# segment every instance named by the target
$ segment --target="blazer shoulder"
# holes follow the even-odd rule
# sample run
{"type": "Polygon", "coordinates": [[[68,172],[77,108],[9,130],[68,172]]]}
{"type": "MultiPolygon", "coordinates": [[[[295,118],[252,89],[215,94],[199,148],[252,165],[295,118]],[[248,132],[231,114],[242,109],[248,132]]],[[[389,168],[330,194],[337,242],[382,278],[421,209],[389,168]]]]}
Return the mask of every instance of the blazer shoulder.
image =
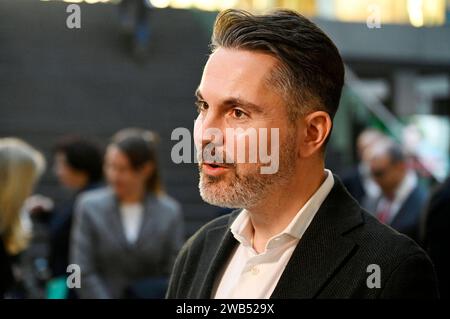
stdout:
{"type": "Polygon", "coordinates": [[[156,197],[152,196],[149,203],[147,207],[153,214],[157,214],[161,219],[168,221],[179,222],[183,220],[182,206],[178,201],[166,194],[163,194],[156,197]]]}
{"type": "Polygon", "coordinates": [[[362,209],[362,214],[365,221],[363,228],[357,233],[357,241],[359,246],[375,259],[382,261],[391,263],[392,265],[399,264],[404,260],[412,256],[419,255],[423,255],[426,259],[428,257],[424,250],[412,239],[388,226],[379,222],[374,216],[362,209]]]}
{"type": "Polygon", "coordinates": [[[438,293],[436,275],[433,264],[427,253],[412,239],[387,226],[380,223],[374,217],[369,216],[368,224],[375,239],[366,247],[372,251],[371,256],[371,263],[379,265],[382,275],[382,287],[379,297],[391,299],[408,298],[416,299],[431,298],[438,298],[438,293]]]}
{"type": "Polygon", "coordinates": [[[98,189],[87,191],[79,195],[76,201],[75,205],[77,210],[90,210],[90,208],[95,208],[96,211],[101,210],[103,206],[111,204],[115,200],[113,192],[108,187],[104,187],[98,189]]]}
{"type": "Polygon", "coordinates": [[[181,206],[179,202],[177,200],[170,196],[166,194],[164,194],[157,197],[157,203],[164,208],[165,208],[171,211],[178,212],[176,211],[181,211],[181,206]]]}

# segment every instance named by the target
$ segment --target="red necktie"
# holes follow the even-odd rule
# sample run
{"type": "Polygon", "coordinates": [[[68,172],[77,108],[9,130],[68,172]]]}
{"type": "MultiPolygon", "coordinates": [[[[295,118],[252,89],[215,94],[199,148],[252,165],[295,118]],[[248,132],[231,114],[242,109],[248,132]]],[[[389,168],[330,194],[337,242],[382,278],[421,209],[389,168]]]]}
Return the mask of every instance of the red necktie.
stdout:
{"type": "Polygon", "coordinates": [[[384,202],[380,210],[379,209],[376,215],[378,219],[381,223],[387,223],[389,219],[391,211],[391,204],[393,204],[389,201],[384,201],[384,202]]]}

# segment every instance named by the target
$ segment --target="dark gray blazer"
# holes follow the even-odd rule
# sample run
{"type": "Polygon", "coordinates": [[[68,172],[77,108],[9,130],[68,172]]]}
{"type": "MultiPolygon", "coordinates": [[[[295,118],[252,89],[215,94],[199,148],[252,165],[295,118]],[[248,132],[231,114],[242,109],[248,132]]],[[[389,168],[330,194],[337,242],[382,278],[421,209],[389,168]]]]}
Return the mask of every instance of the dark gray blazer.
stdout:
{"type": "Polygon", "coordinates": [[[169,276],[175,258],[184,241],[184,231],[182,214],[179,204],[169,196],[163,195],[159,197],[148,195],[144,202],[144,211],[142,225],[137,239],[134,244],[129,244],[124,233],[117,199],[110,188],[105,188],[85,193],[76,204],[74,225],[72,230],[70,262],[79,265],[81,269],[81,288],[76,290],[77,294],[82,298],[121,298],[128,287],[137,281],[153,277],[169,276]]]}
{"type": "MultiPolygon", "coordinates": [[[[417,242],[419,242],[419,225],[421,216],[428,197],[426,190],[419,184],[404,201],[396,215],[390,223],[389,226],[413,239],[417,242]]],[[[380,198],[368,202],[366,209],[371,213],[375,214],[380,198]]]]}
{"type": "MultiPolygon", "coordinates": [[[[345,189],[339,179],[335,176],[335,185],[319,210],[297,246],[270,298],[437,298],[437,289],[434,269],[427,255],[410,239],[387,226],[383,225],[361,208],[345,189]],[[367,267],[372,264],[379,265],[381,273],[381,288],[368,288],[367,281],[373,270],[367,271],[367,267]]],[[[169,285],[167,298],[210,298],[214,283],[238,243],[230,232],[230,226],[240,211],[237,211],[214,220],[203,227],[187,241],[177,258],[169,285]]]]}

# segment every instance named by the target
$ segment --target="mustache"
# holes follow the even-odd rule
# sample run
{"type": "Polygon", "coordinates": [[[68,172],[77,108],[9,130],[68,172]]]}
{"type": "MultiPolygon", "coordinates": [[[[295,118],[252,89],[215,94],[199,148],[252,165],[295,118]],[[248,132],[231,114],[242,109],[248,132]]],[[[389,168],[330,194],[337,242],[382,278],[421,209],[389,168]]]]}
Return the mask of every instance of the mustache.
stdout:
{"type": "Polygon", "coordinates": [[[235,161],[224,154],[218,158],[218,155],[212,154],[203,154],[197,153],[197,161],[199,165],[204,164],[216,164],[220,166],[235,167],[236,165],[235,161]]]}

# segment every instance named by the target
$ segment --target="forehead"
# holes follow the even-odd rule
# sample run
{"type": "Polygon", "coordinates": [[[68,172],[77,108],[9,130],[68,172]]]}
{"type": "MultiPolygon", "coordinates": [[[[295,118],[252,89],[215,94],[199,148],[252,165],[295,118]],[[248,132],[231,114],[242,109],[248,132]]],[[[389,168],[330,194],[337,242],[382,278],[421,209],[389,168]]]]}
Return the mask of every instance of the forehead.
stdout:
{"type": "Polygon", "coordinates": [[[126,157],[117,146],[113,145],[109,145],[106,150],[106,158],[109,159],[107,158],[121,159],[126,158],[126,157]]]}
{"type": "Polygon", "coordinates": [[[390,159],[388,154],[381,154],[379,155],[374,157],[371,161],[372,166],[375,167],[382,167],[387,165],[390,163],[390,159]]]}
{"type": "Polygon", "coordinates": [[[210,57],[205,67],[200,85],[199,90],[204,97],[213,99],[225,96],[240,96],[255,103],[262,98],[268,98],[273,90],[268,90],[268,80],[271,72],[278,62],[276,58],[268,54],[245,50],[237,49],[218,48],[210,57]]]}

